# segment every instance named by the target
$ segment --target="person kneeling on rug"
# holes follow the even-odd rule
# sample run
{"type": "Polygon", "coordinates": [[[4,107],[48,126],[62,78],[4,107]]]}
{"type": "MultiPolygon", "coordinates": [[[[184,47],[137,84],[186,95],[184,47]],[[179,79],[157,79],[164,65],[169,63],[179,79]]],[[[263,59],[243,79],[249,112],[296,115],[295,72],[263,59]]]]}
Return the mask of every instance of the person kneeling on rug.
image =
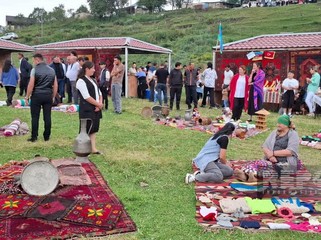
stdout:
{"type": "Polygon", "coordinates": [[[287,167],[287,169],[293,172],[297,171],[299,162],[298,160],[299,138],[298,133],[294,130],[294,126],[290,120],[290,117],[287,115],[281,115],[278,119],[277,129],[271,132],[271,133],[265,141],[263,145],[264,159],[255,161],[245,165],[240,169],[235,169],[235,174],[238,180],[251,182],[255,182],[262,171],[266,171],[270,169],[273,169],[277,171],[279,178],[281,174],[281,170],[287,167]]]}
{"type": "Polygon", "coordinates": [[[226,123],[224,127],[221,130],[214,134],[214,136],[209,139],[193,161],[196,166],[200,170],[192,174],[187,174],[185,178],[185,183],[187,184],[195,181],[204,182],[222,182],[224,178],[229,177],[233,175],[233,170],[230,165],[226,159],[226,154],[229,138],[232,134],[235,129],[234,124],[230,123],[226,123]]]}

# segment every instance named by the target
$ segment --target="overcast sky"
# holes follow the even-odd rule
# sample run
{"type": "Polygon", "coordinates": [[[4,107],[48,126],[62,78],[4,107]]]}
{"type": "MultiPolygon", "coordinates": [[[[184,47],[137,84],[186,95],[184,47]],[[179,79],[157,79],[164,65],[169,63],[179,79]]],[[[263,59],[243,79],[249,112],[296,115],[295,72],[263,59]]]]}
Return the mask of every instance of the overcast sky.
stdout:
{"type": "Polygon", "coordinates": [[[6,24],[5,17],[6,15],[15,16],[21,13],[26,17],[30,16],[29,15],[36,7],[43,8],[48,12],[48,11],[52,11],[52,9],[60,4],[62,4],[65,6],[65,10],[72,9],[76,10],[82,5],[86,5],[89,9],[87,2],[87,0],[0,0],[0,25],[5,26],[6,24]]]}

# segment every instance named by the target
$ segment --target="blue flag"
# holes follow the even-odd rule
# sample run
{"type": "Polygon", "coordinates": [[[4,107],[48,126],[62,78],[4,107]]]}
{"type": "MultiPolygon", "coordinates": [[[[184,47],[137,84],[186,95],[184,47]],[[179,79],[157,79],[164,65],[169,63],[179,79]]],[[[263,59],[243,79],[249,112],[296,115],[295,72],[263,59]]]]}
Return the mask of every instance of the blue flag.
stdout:
{"type": "Polygon", "coordinates": [[[220,21],[219,28],[219,29],[217,41],[219,42],[220,46],[220,53],[222,54],[224,48],[223,44],[224,44],[223,40],[222,25],[220,21]]]}

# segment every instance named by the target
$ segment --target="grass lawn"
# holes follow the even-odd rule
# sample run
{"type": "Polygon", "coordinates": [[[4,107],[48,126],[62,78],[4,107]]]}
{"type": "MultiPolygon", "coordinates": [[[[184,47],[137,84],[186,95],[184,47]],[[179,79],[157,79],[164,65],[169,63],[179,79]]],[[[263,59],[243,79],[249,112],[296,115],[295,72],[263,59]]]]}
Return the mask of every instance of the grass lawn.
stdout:
{"type": "MultiPolygon", "coordinates": [[[[98,149],[104,152],[104,156],[90,156],[91,161],[95,163],[113,190],[118,196],[137,225],[138,233],[115,237],[119,239],[254,239],[320,239],[320,235],[298,233],[287,231],[280,231],[260,233],[250,233],[243,231],[229,231],[221,230],[215,233],[205,231],[195,222],[195,204],[194,185],[184,185],[184,178],[186,173],[191,171],[191,160],[196,155],[210,135],[196,131],[180,130],[154,124],[151,119],[142,118],[140,114],[142,107],[152,105],[145,100],[131,99],[123,99],[123,106],[124,111],[122,115],[114,115],[112,111],[104,112],[100,130],[97,136],[97,143],[98,149]],[[141,182],[147,183],[149,187],[140,187],[141,182]]],[[[67,114],[59,112],[52,112],[52,136],[49,142],[44,142],[42,138],[43,125],[42,118],[40,122],[39,140],[35,143],[26,142],[29,135],[20,137],[0,138],[1,164],[14,160],[31,159],[36,153],[51,159],[66,157],[73,157],[72,148],[73,141],[78,133],[78,114],[67,114]]],[[[228,153],[228,159],[256,159],[262,157],[261,145],[270,131],[246,140],[232,139],[228,153]]],[[[8,124],[17,117],[30,124],[30,110],[0,107],[1,116],[0,121],[1,126],[8,124]]],[[[300,135],[316,132],[321,128],[320,119],[313,119],[302,116],[297,116],[293,118],[300,135]]],[[[321,160],[320,151],[300,146],[300,155],[305,164],[316,164],[321,160]]],[[[200,109],[202,115],[214,118],[220,114],[220,110],[200,109]]],[[[269,125],[270,129],[274,128],[278,114],[272,113],[269,117],[269,125]]],[[[0,89],[0,99],[5,100],[5,91],[0,89]]],[[[184,110],[171,114],[184,116],[184,110]]],[[[248,117],[243,113],[244,120],[248,117]]],[[[110,100],[110,109],[112,109],[112,104],[110,100]]],[[[186,105],[182,105],[183,110],[186,105]]]]}

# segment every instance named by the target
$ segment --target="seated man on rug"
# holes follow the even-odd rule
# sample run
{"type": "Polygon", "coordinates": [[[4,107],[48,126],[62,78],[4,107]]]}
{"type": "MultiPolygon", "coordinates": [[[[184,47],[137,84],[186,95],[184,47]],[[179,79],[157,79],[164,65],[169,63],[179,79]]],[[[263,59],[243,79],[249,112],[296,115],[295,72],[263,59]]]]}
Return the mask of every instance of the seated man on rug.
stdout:
{"type": "Polygon", "coordinates": [[[221,130],[214,134],[214,136],[209,139],[193,161],[196,166],[200,170],[192,174],[187,173],[185,180],[186,184],[196,181],[203,182],[222,182],[224,178],[227,178],[233,175],[233,170],[230,165],[226,158],[226,154],[227,148],[229,142],[229,138],[232,134],[235,129],[234,123],[226,123],[224,127],[221,130]]]}
{"type": "Polygon", "coordinates": [[[256,182],[262,171],[266,171],[270,169],[274,169],[278,172],[278,176],[280,176],[282,168],[286,166],[290,170],[294,172],[298,169],[298,160],[299,138],[298,133],[294,130],[294,126],[291,121],[289,115],[281,115],[278,119],[277,129],[271,132],[271,133],[265,141],[263,145],[264,159],[251,162],[242,167],[242,169],[236,169],[235,171],[236,179],[247,182],[256,182]]]}

